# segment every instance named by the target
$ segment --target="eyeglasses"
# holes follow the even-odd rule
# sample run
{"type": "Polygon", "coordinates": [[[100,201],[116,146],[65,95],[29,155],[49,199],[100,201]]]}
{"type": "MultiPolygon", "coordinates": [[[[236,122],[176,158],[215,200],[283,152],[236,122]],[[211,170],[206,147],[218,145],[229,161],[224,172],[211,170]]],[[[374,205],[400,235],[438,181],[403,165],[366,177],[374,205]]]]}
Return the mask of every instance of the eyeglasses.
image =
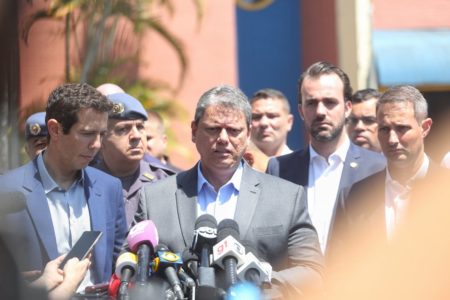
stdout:
{"type": "Polygon", "coordinates": [[[368,126],[376,123],[376,118],[374,117],[363,117],[359,118],[351,116],[347,118],[347,122],[352,125],[354,125],[358,124],[359,121],[362,121],[364,125],[368,126]]]}

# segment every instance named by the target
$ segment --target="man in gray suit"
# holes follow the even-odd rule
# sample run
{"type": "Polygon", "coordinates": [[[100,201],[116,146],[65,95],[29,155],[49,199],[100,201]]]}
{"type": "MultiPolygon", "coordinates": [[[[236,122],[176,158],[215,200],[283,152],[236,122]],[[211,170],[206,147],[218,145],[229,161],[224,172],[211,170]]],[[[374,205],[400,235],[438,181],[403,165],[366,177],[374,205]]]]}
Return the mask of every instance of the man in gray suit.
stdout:
{"type": "Polygon", "coordinates": [[[312,225],[306,209],[306,193],[302,187],[289,182],[254,170],[245,163],[242,158],[249,141],[251,118],[251,107],[246,96],[237,88],[225,85],[213,88],[202,95],[197,105],[194,121],[191,123],[192,137],[200,156],[200,161],[191,169],[144,187],[141,193],[139,208],[135,218],[137,222],[150,218],[155,224],[159,233],[160,242],[168,246],[172,251],[180,252],[192,245],[194,234],[194,225],[198,216],[205,214],[213,215],[219,222],[224,219],[234,219],[239,226],[241,240],[247,241],[257,252],[259,258],[271,264],[274,271],[272,275],[272,287],[264,292],[271,298],[285,298],[284,292],[288,290],[298,295],[322,284],[323,258],[320,251],[316,231],[312,225]]]}
{"type": "Polygon", "coordinates": [[[267,172],[305,187],[307,191],[308,201],[308,210],[313,224],[317,231],[322,251],[327,255],[327,244],[333,231],[336,198],[340,190],[351,186],[356,182],[382,169],[385,165],[385,161],[382,155],[355,145],[350,140],[344,128],[345,122],[351,111],[351,104],[352,88],[347,74],[339,68],[327,62],[317,62],[309,67],[301,76],[298,83],[298,91],[299,101],[298,110],[302,118],[310,140],[309,147],[283,156],[272,158],[269,162],[267,172]]]}

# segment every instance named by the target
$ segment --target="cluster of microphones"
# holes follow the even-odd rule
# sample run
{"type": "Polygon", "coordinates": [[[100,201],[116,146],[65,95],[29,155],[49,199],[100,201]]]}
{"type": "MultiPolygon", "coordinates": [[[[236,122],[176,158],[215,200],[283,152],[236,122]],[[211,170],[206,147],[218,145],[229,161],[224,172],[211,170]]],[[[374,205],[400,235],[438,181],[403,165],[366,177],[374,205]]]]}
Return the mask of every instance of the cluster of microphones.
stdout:
{"type": "Polygon", "coordinates": [[[202,215],[196,221],[192,246],[179,253],[171,252],[166,245],[160,244],[157,229],[151,220],[142,221],[131,228],[127,240],[130,252],[124,252],[118,257],[115,270],[109,285],[109,296],[119,299],[139,300],[144,299],[206,299],[210,300],[219,299],[262,299],[262,289],[270,287],[272,269],[269,263],[262,262],[257,258],[250,246],[240,242],[238,225],[234,220],[228,219],[222,220],[218,225],[215,218],[210,215],[202,215]],[[225,271],[218,272],[221,268],[225,271]]]}

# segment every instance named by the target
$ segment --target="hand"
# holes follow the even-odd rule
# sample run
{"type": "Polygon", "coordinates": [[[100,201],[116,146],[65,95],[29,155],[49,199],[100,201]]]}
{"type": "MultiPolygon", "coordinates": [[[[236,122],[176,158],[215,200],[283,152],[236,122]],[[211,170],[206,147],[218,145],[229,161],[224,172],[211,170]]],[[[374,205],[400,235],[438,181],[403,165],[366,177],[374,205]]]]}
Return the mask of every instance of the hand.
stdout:
{"type": "Polygon", "coordinates": [[[49,293],[49,300],[56,299],[60,300],[63,299],[70,299],[72,295],[73,295],[84,278],[89,267],[91,263],[89,255],[89,257],[81,261],[74,257],[66,262],[63,272],[64,276],[62,283],[49,293]]]}
{"type": "Polygon", "coordinates": [[[73,282],[78,282],[77,286],[82,281],[85,276],[87,271],[90,266],[91,262],[90,260],[90,256],[80,261],[79,262],[78,258],[73,258],[69,260],[68,261],[64,267],[63,274],[64,272],[64,282],[68,281],[73,282]]]}
{"type": "MultiPolygon", "coordinates": [[[[48,291],[52,290],[62,282],[64,278],[63,271],[59,269],[59,265],[60,265],[65,255],[62,255],[57,258],[47,263],[41,276],[36,280],[31,283],[32,285],[37,286],[44,287],[48,291]]],[[[29,273],[31,272],[26,272],[29,273]]]]}

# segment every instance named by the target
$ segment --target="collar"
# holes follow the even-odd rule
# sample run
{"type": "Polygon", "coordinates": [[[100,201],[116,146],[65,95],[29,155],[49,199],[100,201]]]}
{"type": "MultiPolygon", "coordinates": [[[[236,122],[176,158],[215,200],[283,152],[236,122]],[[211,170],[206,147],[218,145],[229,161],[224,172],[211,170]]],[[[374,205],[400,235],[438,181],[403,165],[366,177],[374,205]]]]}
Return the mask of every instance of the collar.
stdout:
{"type": "MultiPolygon", "coordinates": [[[[406,185],[407,187],[411,187],[412,184],[415,180],[420,179],[425,177],[427,173],[429,167],[430,161],[427,155],[425,153],[424,158],[424,159],[420,167],[416,173],[409,179],[407,180],[406,185]]],[[[391,177],[388,167],[386,167],[386,184],[387,184],[391,185],[404,186],[391,177]]]]}
{"type": "Polygon", "coordinates": [[[286,144],[284,144],[283,149],[281,153],[281,155],[284,155],[289,154],[293,152],[291,148],[288,148],[290,147],[286,144]]]}
{"type": "MultiPolygon", "coordinates": [[[[241,182],[243,171],[243,163],[241,160],[238,167],[228,182],[223,185],[224,186],[231,184],[232,184],[237,191],[241,190],[240,189],[241,182]]],[[[198,177],[197,186],[197,191],[199,194],[202,188],[205,184],[211,186],[212,188],[212,186],[207,180],[202,173],[201,168],[201,161],[200,161],[197,166],[198,177]]]]}
{"type": "MultiPolygon", "coordinates": [[[[337,158],[342,162],[344,162],[348,151],[350,147],[350,141],[348,137],[347,136],[341,146],[336,149],[329,157],[327,161],[329,161],[335,158],[337,158]]],[[[311,145],[310,143],[309,147],[310,155],[310,163],[312,163],[316,158],[320,157],[326,160],[325,158],[315,151],[311,145]]]]}
{"type": "MultiPolygon", "coordinates": [[[[38,155],[37,160],[37,164],[38,170],[42,183],[44,190],[46,194],[50,192],[55,189],[59,189],[58,185],[51,176],[48,172],[44,162],[43,155],[45,151],[43,151],[38,155]]],[[[82,169],[78,174],[78,178],[74,181],[74,185],[76,183],[84,184],[84,169],[82,169]]]]}

